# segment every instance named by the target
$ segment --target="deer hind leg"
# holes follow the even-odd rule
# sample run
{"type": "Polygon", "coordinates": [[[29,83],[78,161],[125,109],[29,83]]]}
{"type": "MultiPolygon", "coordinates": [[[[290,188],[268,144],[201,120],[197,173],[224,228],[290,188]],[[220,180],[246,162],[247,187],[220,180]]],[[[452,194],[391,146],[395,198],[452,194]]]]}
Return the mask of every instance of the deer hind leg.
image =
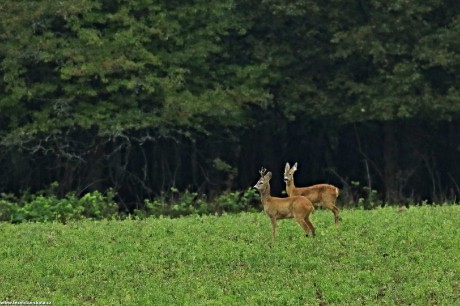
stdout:
{"type": "Polygon", "coordinates": [[[306,234],[307,238],[308,237],[310,228],[312,231],[312,235],[314,239],[315,236],[315,230],[313,226],[309,220],[308,221],[308,217],[305,217],[305,219],[301,217],[296,217],[295,219],[304,230],[306,234]]]}
{"type": "Polygon", "coordinates": [[[334,216],[335,224],[338,225],[340,220],[339,211],[339,209],[335,206],[333,206],[332,211],[334,214],[334,216]]]}
{"type": "Polygon", "coordinates": [[[334,221],[336,225],[338,225],[340,218],[339,214],[340,210],[335,206],[336,200],[337,199],[333,197],[329,197],[323,200],[323,202],[325,207],[330,210],[334,215],[334,221]]]}
{"type": "Polygon", "coordinates": [[[311,230],[312,232],[312,236],[314,239],[316,235],[315,231],[315,228],[309,219],[309,216],[307,215],[304,220],[305,222],[311,230]]]}

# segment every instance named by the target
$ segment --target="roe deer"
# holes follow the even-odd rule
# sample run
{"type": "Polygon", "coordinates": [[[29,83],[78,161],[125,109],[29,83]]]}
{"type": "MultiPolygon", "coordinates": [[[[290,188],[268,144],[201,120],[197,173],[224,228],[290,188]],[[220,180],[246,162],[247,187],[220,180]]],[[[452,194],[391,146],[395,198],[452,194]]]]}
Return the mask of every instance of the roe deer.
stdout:
{"type": "Polygon", "coordinates": [[[273,241],[276,235],[277,220],[280,219],[292,218],[296,220],[304,230],[307,237],[310,229],[312,232],[312,237],[315,238],[315,229],[309,218],[310,215],[314,208],[313,204],[306,198],[302,196],[297,196],[285,198],[272,197],[270,194],[270,186],[269,182],[272,176],[271,172],[266,173],[266,169],[262,168],[259,172],[261,176],[259,180],[254,187],[259,191],[264,209],[264,211],[271,220],[273,241]]]}
{"type": "Polygon", "coordinates": [[[308,187],[295,187],[294,182],[294,173],[297,169],[297,161],[291,169],[289,163],[286,163],[284,175],[284,180],[286,184],[286,191],[289,197],[302,195],[306,197],[316,206],[320,205],[332,211],[334,215],[335,224],[339,224],[339,210],[336,206],[336,201],[339,194],[339,189],[333,185],[327,184],[319,184],[308,187]]]}

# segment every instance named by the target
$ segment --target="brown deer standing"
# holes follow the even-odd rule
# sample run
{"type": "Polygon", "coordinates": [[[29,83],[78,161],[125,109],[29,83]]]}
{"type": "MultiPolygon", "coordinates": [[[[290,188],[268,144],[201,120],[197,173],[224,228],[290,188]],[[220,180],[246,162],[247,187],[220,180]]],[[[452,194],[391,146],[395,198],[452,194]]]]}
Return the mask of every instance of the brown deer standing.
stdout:
{"type": "Polygon", "coordinates": [[[319,184],[308,187],[295,187],[294,182],[294,173],[297,169],[297,161],[291,169],[289,163],[286,163],[284,175],[284,180],[286,184],[286,191],[289,197],[296,196],[305,196],[316,206],[320,205],[332,211],[334,215],[335,224],[337,225],[339,222],[339,210],[336,206],[336,201],[339,194],[339,189],[333,185],[327,184],[319,184]]]}
{"type": "Polygon", "coordinates": [[[306,198],[302,196],[297,196],[286,198],[271,197],[270,192],[270,186],[269,182],[272,176],[271,172],[266,173],[266,169],[262,168],[259,172],[261,176],[259,180],[254,187],[259,191],[264,209],[264,211],[271,220],[273,241],[275,240],[277,223],[278,219],[294,218],[304,230],[307,237],[310,229],[312,232],[312,237],[315,238],[315,229],[309,218],[310,215],[314,208],[313,204],[306,198]]]}

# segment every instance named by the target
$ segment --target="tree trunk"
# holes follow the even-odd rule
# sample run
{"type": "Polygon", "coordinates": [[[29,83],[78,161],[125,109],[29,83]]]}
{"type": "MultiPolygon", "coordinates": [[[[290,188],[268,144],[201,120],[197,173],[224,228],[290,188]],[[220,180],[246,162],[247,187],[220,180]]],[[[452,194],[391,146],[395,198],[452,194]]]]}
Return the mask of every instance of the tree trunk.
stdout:
{"type": "Polygon", "coordinates": [[[198,181],[199,172],[198,162],[197,149],[195,140],[194,139],[191,143],[190,161],[191,169],[192,183],[194,188],[200,188],[198,181]]]}
{"type": "Polygon", "coordinates": [[[384,179],[385,201],[388,204],[394,204],[398,200],[396,170],[397,172],[397,144],[395,134],[396,130],[395,127],[395,123],[392,121],[386,121],[383,126],[384,142],[383,152],[384,168],[384,179]]]}

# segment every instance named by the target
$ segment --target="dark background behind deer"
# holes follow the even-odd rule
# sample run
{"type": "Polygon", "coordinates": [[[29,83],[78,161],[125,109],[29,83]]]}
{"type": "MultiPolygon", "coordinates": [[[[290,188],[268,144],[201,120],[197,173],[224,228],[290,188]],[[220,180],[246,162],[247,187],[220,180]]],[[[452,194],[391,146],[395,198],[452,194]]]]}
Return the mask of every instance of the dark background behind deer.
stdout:
{"type": "Polygon", "coordinates": [[[224,191],[246,189],[255,183],[261,165],[273,172],[272,194],[280,194],[283,189],[282,173],[285,162],[299,162],[295,184],[302,186],[323,182],[335,184],[343,190],[342,203],[355,202],[374,190],[388,203],[411,201],[456,201],[460,196],[460,19],[460,3],[456,1],[414,3],[406,1],[297,1],[286,3],[273,0],[259,1],[154,1],[123,3],[95,0],[50,2],[16,1],[1,5],[0,86],[0,191],[16,193],[46,189],[53,182],[59,182],[58,194],[114,188],[125,208],[130,209],[172,187],[197,191],[212,197],[224,191]]]}

